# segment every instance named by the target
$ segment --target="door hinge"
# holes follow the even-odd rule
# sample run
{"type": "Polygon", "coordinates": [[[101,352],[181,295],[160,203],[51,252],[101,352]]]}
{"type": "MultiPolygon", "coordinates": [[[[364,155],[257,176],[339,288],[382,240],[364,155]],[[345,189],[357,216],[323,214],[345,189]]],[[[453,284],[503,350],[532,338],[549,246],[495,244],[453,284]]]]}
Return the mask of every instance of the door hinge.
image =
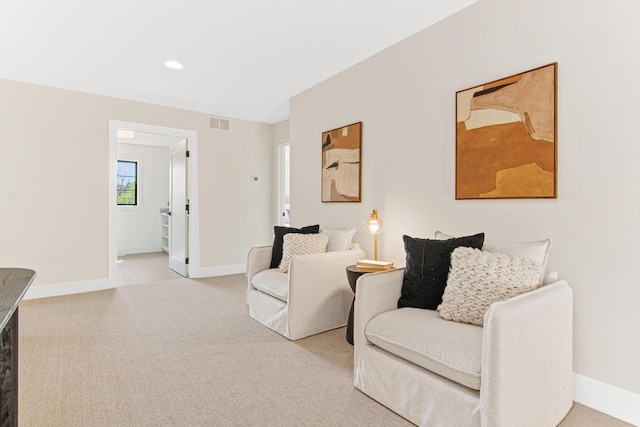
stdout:
{"type": "Polygon", "coordinates": [[[189,214],[189,210],[190,208],[189,204],[186,204],[185,209],[186,209],[186,213],[189,214]]]}
{"type": "Polygon", "coordinates": [[[188,265],[189,264],[189,260],[188,256],[185,260],[185,264],[188,265]]]}
{"type": "Polygon", "coordinates": [[[190,152],[188,149],[186,152],[186,157],[190,157],[190,152]]]}

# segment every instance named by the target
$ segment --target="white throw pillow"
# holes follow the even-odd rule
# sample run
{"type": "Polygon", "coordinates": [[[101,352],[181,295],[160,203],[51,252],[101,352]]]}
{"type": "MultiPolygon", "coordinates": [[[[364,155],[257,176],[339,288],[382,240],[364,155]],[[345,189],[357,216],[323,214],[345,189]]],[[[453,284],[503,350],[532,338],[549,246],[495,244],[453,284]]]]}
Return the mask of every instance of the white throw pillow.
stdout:
{"type": "Polygon", "coordinates": [[[297,255],[313,254],[326,252],[326,249],[328,241],[328,236],[323,234],[305,234],[291,233],[285,235],[283,239],[283,254],[281,262],[279,266],[279,271],[284,272],[288,272],[290,262],[293,257],[297,255]]]}
{"type": "Polygon", "coordinates": [[[342,229],[324,228],[320,230],[320,233],[328,236],[328,243],[326,251],[328,252],[349,250],[351,245],[352,239],[356,232],[356,228],[348,229],[342,229]]]}
{"type": "Polygon", "coordinates": [[[437,309],[442,319],[483,326],[485,313],[494,302],[505,300],[514,296],[539,288],[542,283],[543,266],[532,260],[509,256],[509,255],[492,253],[466,247],[457,247],[451,255],[451,266],[441,303],[437,309]]]}
{"type": "MultiPolygon", "coordinates": [[[[482,249],[488,252],[505,254],[516,257],[530,259],[545,267],[546,265],[549,251],[552,245],[551,239],[547,239],[538,241],[507,241],[486,239],[482,249]]],[[[437,231],[435,233],[435,239],[440,240],[446,240],[456,237],[437,231]]]]}

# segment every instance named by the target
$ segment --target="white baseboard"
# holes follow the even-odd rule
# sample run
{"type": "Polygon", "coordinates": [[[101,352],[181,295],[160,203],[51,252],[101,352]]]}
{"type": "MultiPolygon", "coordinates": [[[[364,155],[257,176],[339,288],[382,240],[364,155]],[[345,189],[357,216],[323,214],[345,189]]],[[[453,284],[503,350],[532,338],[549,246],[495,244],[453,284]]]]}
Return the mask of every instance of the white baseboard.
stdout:
{"type": "Polygon", "coordinates": [[[198,269],[189,269],[189,278],[204,278],[208,277],[221,276],[244,273],[246,272],[246,264],[235,264],[231,265],[227,265],[208,267],[202,267],[198,269]]]}
{"type": "Polygon", "coordinates": [[[574,401],[619,419],[637,426],[640,425],[640,395],[628,391],[575,373],[573,375],[574,401]]]}
{"type": "Polygon", "coordinates": [[[97,280],[83,281],[42,285],[30,286],[23,299],[25,300],[51,297],[72,294],[88,292],[114,288],[109,283],[107,279],[99,279],[97,280]]]}

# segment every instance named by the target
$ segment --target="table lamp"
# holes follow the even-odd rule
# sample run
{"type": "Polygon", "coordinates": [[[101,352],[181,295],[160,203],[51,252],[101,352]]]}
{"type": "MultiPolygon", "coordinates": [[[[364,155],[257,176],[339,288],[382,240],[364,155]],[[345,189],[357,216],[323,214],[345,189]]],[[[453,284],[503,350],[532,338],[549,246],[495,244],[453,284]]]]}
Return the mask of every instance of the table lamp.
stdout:
{"type": "Polygon", "coordinates": [[[374,234],[374,260],[378,261],[378,236],[384,229],[384,222],[378,215],[378,209],[373,209],[372,213],[364,219],[363,223],[364,231],[370,234],[374,234]]]}

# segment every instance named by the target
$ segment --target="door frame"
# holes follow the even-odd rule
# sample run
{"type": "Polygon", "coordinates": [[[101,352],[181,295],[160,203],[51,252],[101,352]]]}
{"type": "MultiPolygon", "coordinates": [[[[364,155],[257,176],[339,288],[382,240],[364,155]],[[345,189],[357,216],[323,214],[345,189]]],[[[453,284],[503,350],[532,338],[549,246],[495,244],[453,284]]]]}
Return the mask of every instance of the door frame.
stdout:
{"type": "Polygon", "coordinates": [[[117,287],[117,257],[118,253],[117,202],[117,191],[118,129],[126,129],[135,131],[187,138],[189,143],[190,161],[187,179],[190,193],[190,207],[188,239],[189,267],[189,277],[197,277],[200,269],[199,214],[198,185],[198,157],[197,132],[193,130],[166,127],[141,123],[113,120],[109,120],[109,137],[108,176],[109,181],[108,208],[108,281],[110,287],[117,287]]]}

